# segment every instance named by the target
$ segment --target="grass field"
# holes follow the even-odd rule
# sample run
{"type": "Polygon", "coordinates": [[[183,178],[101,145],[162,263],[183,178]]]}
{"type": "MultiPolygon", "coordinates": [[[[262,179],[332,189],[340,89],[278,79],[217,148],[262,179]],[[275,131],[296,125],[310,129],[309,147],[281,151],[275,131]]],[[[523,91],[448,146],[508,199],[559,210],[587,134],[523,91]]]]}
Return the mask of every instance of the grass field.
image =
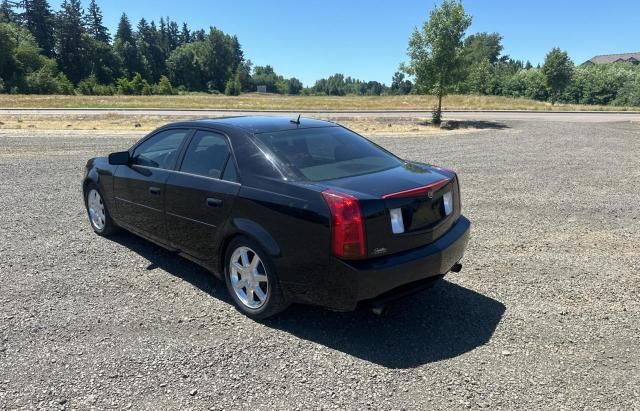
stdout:
{"type": "MultiPolygon", "coordinates": [[[[260,110],[344,110],[350,111],[367,110],[431,110],[436,102],[435,97],[422,95],[400,96],[347,96],[343,97],[262,95],[253,93],[234,97],[204,94],[195,94],[175,96],[62,96],[40,95],[0,95],[0,108],[148,108],[260,110]]],[[[640,111],[640,107],[623,107],[555,104],[531,100],[492,96],[451,95],[444,98],[444,108],[451,110],[472,109],[495,110],[579,111],[640,111]]]]}

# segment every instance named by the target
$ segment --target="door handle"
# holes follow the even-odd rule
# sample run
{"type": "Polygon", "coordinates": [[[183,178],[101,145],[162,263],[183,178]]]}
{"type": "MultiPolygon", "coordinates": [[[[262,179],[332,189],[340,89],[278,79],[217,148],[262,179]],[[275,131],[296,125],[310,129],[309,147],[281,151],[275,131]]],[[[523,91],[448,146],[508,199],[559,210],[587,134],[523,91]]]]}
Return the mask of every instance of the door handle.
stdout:
{"type": "Polygon", "coordinates": [[[161,191],[160,188],[156,187],[150,187],[149,189],[149,193],[153,195],[159,195],[161,191]]]}
{"type": "Polygon", "coordinates": [[[222,200],[215,198],[207,198],[206,202],[207,206],[216,208],[222,206],[223,202],[222,200]]]}

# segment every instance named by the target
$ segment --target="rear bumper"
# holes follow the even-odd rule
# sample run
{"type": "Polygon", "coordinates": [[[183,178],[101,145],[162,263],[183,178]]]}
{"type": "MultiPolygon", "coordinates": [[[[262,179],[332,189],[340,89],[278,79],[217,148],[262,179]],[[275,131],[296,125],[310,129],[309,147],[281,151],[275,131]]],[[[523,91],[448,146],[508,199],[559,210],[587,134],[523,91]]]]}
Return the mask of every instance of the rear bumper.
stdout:
{"type": "Polygon", "coordinates": [[[429,279],[436,279],[448,273],[455,264],[462,259],[469,238],[471,223],[463,215],[458,220],[449,231],[432,244],[405,252],[365,261],[344,261],[336,259],[332,260],[332,269],[324,277],[313,295],[306,294],[310,302],[338,310],[354,310],[360,301],[372,300],[384,295],[393,294],[394,290],[402,288],[408,284],[415,283],[417,289],[429,279]]]}

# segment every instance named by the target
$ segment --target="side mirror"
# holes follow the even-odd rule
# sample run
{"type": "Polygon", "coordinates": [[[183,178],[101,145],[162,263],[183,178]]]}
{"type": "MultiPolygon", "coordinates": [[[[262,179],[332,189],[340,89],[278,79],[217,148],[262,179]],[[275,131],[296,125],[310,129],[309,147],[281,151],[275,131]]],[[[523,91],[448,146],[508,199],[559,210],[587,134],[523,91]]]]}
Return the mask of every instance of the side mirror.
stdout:
{"type": "Polygon", "coordinates": [[[114,165],[127,165],[130,163],[131,159],[130,154],[127,150],[123,152],[118,152],[110,154],[108,158],[109,164],[114,165]]]}

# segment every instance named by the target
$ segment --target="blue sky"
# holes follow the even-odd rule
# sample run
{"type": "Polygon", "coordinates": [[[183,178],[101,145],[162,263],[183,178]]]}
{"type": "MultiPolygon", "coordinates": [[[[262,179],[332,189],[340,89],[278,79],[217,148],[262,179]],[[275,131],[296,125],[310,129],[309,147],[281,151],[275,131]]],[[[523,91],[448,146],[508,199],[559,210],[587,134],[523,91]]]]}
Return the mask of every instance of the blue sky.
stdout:
{"type": "MultiPolygon", "coordinates": [[[[255,0],[154,0],[97,0],[105,15],[105,21],[113,33],[122,12],[126,12],[134,24],[142,17],[158,21],[161,16],[168,16],[179,22],[186,21],[191,28],[208,28],[211,24],[238,36],[248,58],[258,65],[270,64],[285,77],[295,76],[310,86],[315,80],[339,72],[362,79],[389,83],[400,62],[405,61],[407,41],[413,29],[424,22],[436,1],[403,0],[399,1],[363,0],[285,0],[268,2],[255,0]]],[[[597,54],[603,54],[640,51],[640,0],[553,0],[467,0],[462,3],[474,19],[468,34],[481,31],[498,32],[504,36],[505,53],[522,60],[530,60],[534,65],[543,61],[545,54],[556,45],[567,51],[577,64],[597,54]]],[[[53,0],[50,5],[57,10],[61,0],[53,0]]],[[[82,0],[85,7],[89,0],[82,0]]]]}

